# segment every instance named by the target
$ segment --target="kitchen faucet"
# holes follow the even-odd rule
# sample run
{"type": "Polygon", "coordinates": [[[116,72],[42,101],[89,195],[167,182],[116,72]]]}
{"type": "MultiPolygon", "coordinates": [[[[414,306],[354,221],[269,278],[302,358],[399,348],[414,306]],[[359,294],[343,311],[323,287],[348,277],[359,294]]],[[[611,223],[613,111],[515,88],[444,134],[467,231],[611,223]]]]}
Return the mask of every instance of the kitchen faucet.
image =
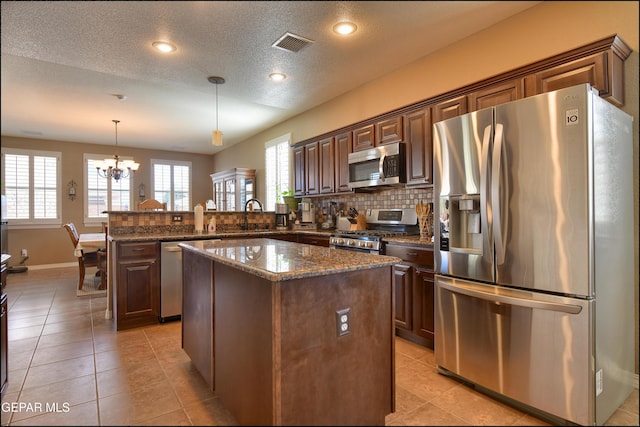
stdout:
{"type": "Polygon", "coordinates": [[[259,206],[260,210],[261,216],[264,216],[263,206],[261,202],[257,199],[255,198],[251,198],[245,202],[244,209],[244,229],[248,231],[248,215],[247,208],[250,202],[257,202],[259,206]]]}

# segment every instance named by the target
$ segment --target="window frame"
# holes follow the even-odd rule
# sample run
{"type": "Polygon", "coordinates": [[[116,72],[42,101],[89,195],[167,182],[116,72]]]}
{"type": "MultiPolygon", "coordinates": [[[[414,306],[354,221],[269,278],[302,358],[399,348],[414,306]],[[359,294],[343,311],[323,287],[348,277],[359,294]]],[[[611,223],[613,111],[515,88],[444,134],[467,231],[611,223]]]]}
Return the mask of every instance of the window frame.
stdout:
{"type": "Polygon", "coordinates": [[[278,137],[265,142],[264,146],[265,168],[265,182],[264,187],[265,201],[264,210],[275,210],[275,205],[281,197],[282,190],[279,182],[277,182],[278,173],[276,169],[276,193],[273,197],[273,206],[269,203],[271,202],[269,186],[269,166],[267,159],[267,150],[270,148],[275,147],[281,144],[286,144],[288,148],[287,158],[288,164],[288,175],[287,177],[288,181],[287,186],[291,191],[293,180],[292,178],[293,174],[293,154],[291,149],[292,143],[292,133],[287,133],[278,137]]]}
{"type": "Polygon", "coordinates": [[[175,207],[175,193],[174,170],[174,166],[183,166],[189,168],[188,187],[189,205],[183,212],[191,211],[191,205],[194,205],[193,196],[193,165],[191,161],[158,159],[150,159],[150,178],[151,176],[150,190],[147,194],[147,198],[155,198],[155,165],[165,165],[171,167],[171,183],[170,196],[167,202],[167,211],[177,211],[175,207]]]}
{"type": "MultiPolygon", "coordinates": [[[[89,217],[89,187],[88,164],[89,160],[98,161],[105,159],[108,155],[91,153],[83,153],[83,182],[84,186],[83,197],[83,219],[85,226],[99,226],[109,217],[106,214],[98,217],[89,217]]],[[[135,174],[133,172],[129,177],[129,200],[130,212],[134,207],[135,199],[133,191],[134,178],[135,174]]],[[[107,192],[108,196],[107,201],[107,211],[112,210],[112,192],[111,179],[109,179],[107,185],[107,192]]],[[[120,156],[121,160],[133,160],[133,158],[129,156],[120,156]]]]}
{"type": "Polygon", "coordinates": [[[29,219],[7,219],[9,229],[55,228],[62,226],[62,153],[58,151],[51,151],[24,149],[8,147],[2,147],[1,151],[2,163],[2,181],[4,186],[6,182],[5,171],[6,173],[5,160],[5,155],[18,155],[29,156],[29,174],[30,178],[29,185],[29,219]],[[56,209],[55,218],[49,218],[37,219],[33,217],[34,213],[34,172],[33,161],[34,157],[51,157],[56,159],[56,209]]]}

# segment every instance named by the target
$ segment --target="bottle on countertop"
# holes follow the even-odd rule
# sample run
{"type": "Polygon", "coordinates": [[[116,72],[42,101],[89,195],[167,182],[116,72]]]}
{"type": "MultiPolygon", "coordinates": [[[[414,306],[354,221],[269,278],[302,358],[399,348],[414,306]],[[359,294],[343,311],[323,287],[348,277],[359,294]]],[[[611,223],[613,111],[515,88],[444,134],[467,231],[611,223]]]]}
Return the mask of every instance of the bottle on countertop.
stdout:
{"type": "Polygon", "coordinates": [[[209,219],[208,232],[211,233],[215,233],[216,231],[216,220],[215,216],[211,216],[210,221],[209,219]]]}

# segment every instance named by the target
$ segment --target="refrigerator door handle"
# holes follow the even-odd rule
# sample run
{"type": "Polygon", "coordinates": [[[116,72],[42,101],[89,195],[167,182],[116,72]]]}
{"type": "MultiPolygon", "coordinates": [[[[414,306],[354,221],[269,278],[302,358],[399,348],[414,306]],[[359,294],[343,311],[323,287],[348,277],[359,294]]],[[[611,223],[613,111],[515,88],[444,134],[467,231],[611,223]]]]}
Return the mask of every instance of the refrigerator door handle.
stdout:
{"type": "Polygon", "coordinates": [[[491,134],[492,126],[490,125],[485,127],[482,145],[481,161],[480,188],[480,199],[481,221],[481,228],[483,231],[483,247],[489,247],[490,240],[490,234],[488,212],[488,200],[487,195],[489,182],[488,178],[489,158],[489,154],[491,134]]]}
{"type": "MultiPolygon", "coordinates": [[[[495,129],[495,134],[492,160],[491,199],[493,219],[493,230],[496,253],[496,264],[500,265],[504,263],[505,253],[505,246],[502,233],[503,227],[502,205],[500,196],[501,190],[501,186],[506,185],[506,181],[501,180],[502,175],[503,161],[502,151],[503,147],[503,125],[496,122],[495,129]]],[[[504,194],[508,194],[506,191],[504,194]]]]}
{"type": "Polygon", "coordinates": [[[478,298],[497,303],[511,304],[516,306],[560,312],[571,314],[578,314],[583,310],[581,306],[570,304],[564,304],[538,300],[534,298],[510,296],[502,294],[490,293],[459,283],[454,284],[451,280],[438,276],[437,285],[451,292],[466,295],[471,297],[478,298]]]}

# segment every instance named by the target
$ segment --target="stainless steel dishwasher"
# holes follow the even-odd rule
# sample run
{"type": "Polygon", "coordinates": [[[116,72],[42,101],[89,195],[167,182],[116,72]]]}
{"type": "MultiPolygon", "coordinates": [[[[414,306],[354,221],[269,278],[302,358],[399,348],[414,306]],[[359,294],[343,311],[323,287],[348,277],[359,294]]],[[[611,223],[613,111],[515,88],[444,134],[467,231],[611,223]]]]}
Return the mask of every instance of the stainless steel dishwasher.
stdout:
{"type": "Polygon", "coordinates": [[[177,242],[161,242],[161,278],[160,287],[161,291],[160,296],[160,321],[164,322],[168,320],[176,320],[181,318],[182,306],[182,251],[177,242]]]}

